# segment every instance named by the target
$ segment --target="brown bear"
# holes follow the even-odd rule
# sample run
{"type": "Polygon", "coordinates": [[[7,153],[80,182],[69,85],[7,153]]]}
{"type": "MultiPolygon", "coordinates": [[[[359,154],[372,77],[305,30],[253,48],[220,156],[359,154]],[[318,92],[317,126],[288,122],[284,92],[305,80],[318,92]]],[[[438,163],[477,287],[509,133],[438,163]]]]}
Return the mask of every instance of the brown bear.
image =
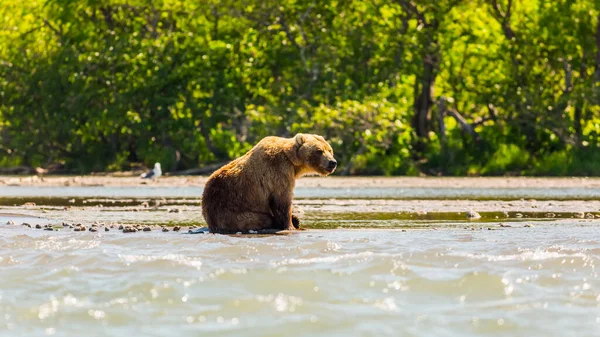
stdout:
{"type": "Polygon", "coordinates": [[[331,146],[321,136],[309,134],[297,134],[294,138],[265,137],[247,153],[219,169],[211,175],[206,183],[202,198],[202,211],[211,233],[229,233],[268,230],[292,230],[299,227],[298,219],[292,215],[292,202],[295,179],[301,176],[314,173],[324,176],[333,173],[337,166],[331,146]]]}

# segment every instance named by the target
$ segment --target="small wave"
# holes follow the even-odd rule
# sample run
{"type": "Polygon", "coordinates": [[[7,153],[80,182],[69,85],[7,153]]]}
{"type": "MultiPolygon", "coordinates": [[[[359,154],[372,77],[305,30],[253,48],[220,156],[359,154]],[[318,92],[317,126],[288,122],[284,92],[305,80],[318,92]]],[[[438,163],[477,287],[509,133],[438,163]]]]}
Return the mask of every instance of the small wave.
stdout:
{"type": "Polygon", "coordinates": [[[578,253],[568,254],[540,249],[537,249],[532,251],[527,251],[517,254],[495,255],[480,253],[473,253],[457,252],[452,254],[456,256],[465,257],[493,262],[498,261],[538,261],[552,259],[556,259],[568,257],[573,258],[573,257],[586,258],[589,256],[580,252],[578,253]]]}
{"type": "Polygon", "coordinates": [[[176,263],[176,264],[188,266],[200,269],[202,265],[202,261],[188,257],[183,255],[171,254],[157,256],[143,255],[131,255],[119,254],[118,257],[124,262],[128,264],[133,264],[141,262],[149,262],[166,261],[176,263]]]}

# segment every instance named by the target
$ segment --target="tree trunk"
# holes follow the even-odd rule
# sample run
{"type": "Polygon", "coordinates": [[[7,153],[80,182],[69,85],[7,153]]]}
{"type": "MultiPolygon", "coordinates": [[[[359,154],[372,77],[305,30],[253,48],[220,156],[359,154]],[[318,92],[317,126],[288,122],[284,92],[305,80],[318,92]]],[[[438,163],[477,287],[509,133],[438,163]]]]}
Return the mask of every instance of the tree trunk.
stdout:
{"type": "Polygon", "coordinates": [[[424,68],[422,77],[416,79],[417,82],[415,86],[415,98],[414,107],[415,111],[412,122],[414,130],[419,138],[429,138],[429,132],[431,129],[431,110],[433,103],[433,93],[437,69],[437,55],[426,54],[423,59],[423,64],[424,68]]]}

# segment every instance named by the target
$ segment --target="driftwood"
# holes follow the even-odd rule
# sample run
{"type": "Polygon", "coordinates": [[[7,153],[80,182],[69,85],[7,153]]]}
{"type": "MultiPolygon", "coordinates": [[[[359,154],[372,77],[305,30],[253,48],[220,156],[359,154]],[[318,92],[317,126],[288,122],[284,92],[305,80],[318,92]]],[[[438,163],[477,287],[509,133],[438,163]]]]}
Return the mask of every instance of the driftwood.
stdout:
{"type": "Polygon", "coordinates": [[[186,170],[171,172],[170,171],[168,175],[176,176],[187,175],[204,175],[209,174],[213,172],[222,166],[228,163],[229,162],[219,162],[221,163],[217,163],[209,165],[199,168],[190,169],[186,170]]]}

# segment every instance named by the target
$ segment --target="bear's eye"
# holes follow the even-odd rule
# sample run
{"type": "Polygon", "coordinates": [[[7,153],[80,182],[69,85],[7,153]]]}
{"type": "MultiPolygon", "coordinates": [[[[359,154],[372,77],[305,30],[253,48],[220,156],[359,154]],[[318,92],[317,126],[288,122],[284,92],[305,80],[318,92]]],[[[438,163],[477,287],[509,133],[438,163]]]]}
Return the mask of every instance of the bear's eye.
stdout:
{"type": "Polygon", "coordinates": [[[325,152],[323,150],[317,150],[317,154],[321,155],[325,152]]]}

